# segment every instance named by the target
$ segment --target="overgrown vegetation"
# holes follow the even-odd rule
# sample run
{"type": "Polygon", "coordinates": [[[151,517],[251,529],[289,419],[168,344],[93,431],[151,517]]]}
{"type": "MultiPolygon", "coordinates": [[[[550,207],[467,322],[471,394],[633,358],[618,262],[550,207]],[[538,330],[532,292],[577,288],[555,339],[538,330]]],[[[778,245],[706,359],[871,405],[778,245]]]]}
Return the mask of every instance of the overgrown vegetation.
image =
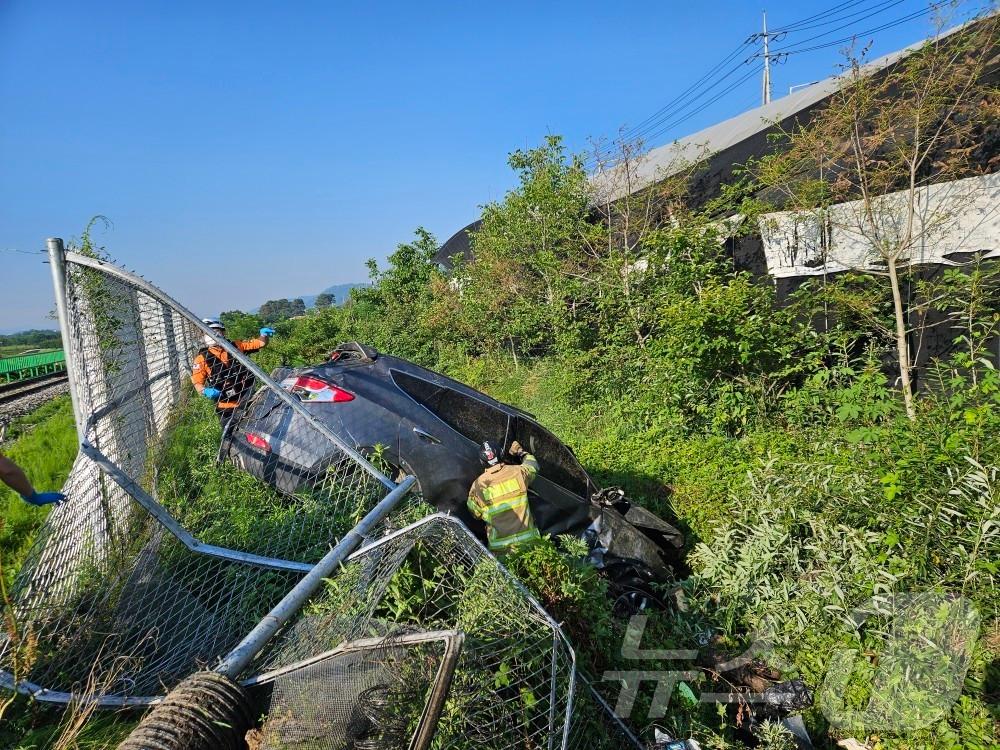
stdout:
{"type": "MultiPolygon", "coordinates": [[[[442,371],[536,415],[572,446],[599,483],[622,485],[634,500],[686,528],[691,574],[665,611],[650,612],[643,648],[713,649],[735,654],[755,643],[767,645],[762,658],[782,673],[819,687],[851,648],[864,656],[844,672],[840,708],[857,716],[880,697],[872,693],[889,624],[878,612],[860,627],[854,611],[898,595],[918,593],[968,601],[978,613],[979,639],[967,645],[968,667],[958,700],[920,727],[896,730],[830,723],[821,703],[805,711],[806,725],[820,747],[852,735],[873,748],[988,748],[997,746],[1000,634],[997,561],[1000,550],[1000,381],[995,343],[1000,323],[1000,275],[995,262],[977,258],[932,277],[918,276],[905,255],[922,234],[878,236],[877,193],[968,175],[970,141],[996,120],[998,91],[980,79],[983,43],[956,49],[934,43],[901,66],[889,89],[862,77],[812,125],[787,133],[781,152],[748,170],[707,204],[686,200],[698,163],[652,188],[612,200],[601,194],[557,136],[509,158],[519,182],[503,200],[484,206],[482,228],[471,238],[475,259],[442,271],[433,261],[438,241],[422,228],[381,266],[370,264],[372,286],[354,291],[344,307],[323,306],[296,320],[277,320],[275,340],[257,357],[264,367],[320,361],[339,341],[354,339],[442,371]],[[734,230],[720,219],[740,213],[743,231],[756,231],[757,216],[780,207],[820,210],[850,197],[870,202],[867,239],[886,265],[885,273],[851,272],[805,284],[780,306],[772,286],[736,269],[726,245],[734,230]],[[956,346],[917,372],[909,337],[921,337],[931,318],[949,326],[956,346]],[[899,294],[904,280],[918,291],[907,300],[899,294]],[[941,137],[921,131],[930,120],[941,137]]],[[[607,668],[675,668],[658,662],[628,662],[619,656],[626,623],[611,617],[603,580],[581,561],[572,541],[548,540],[512,555],[507,563],[571,633],[585,668],[597,677],[607,668]]],[[[163,446],[160,481],[180,514],[192,487],[220,497],[247,525],[226,516],[220,530],[239,528],[255,535],[277,507],[243,509],[236,475],[200,472],[211,462],[218,427],[202,414],[197,425],[163,446]]],[[[687,700],[679,690],[661,726],[715,748],[744,746],[746,713],[687,700]]],[[[420,606],[419,566],[394,579],[388,606],[405,614],[420,606]]],[[[225,315],[230,337],[252,337],[265,319],[233,311],[225,315]]],[[[767,747],[789,747],[780,727],[764,723],[756,736],[767,747]]],[[[611,174],[627,184],[642,158],[630,152],[611,174]]],[[[917,706],[940,686],[932,682],[907,694],[917,706]]],[[[631,718],[638,729],[650,728],[641,711],[631,718]]]]}
{"type": "MultiPolygon", "coordinates": [[[[846,706],[868,706],[884,630],[858,627],[851,613],[874,598],[919,591],[967,598],[982,618],[961,697],[948,712],[918,730],[869,732],[872,747],[990,747],[995,745],[998,639],[997,589],[1000,392],[994,341],[1000,316],[997,263],[977,259],[933,277],[919,276],[906,255],[923,231],[871,239],[893,272],[846,273],[804,285],[780,307],[772,287],[736,270],[724,244],[729,231],[718,219],[739,212],[756,232],[756,217],[777,207],[818,208],[855,196],[850,186],[887,191],[970,174],[967,149],[998,102],[996,88],[981,82],[983,44],[931,45],[899,68],[887,83],[859,79],[814,126],[787,134],[792,146],[724,191],[697,211],[683,196],[697,165],[654,188],[617,201],[604,201],[557,137],[510,157],[519,183],[502,201],[484,207],[482,228],[471,238],[476,259],[443,272],[431,261],[437,242],[422,229],[371,274],[373,287],[354,294],[348,304],[277,325],[280,334],[266,354],[273,364],[316,361],[341,340],[354,338],[438,369],[532,412],[564,438],[601,483],[623,485],[633,498],[687,528],[692,577],[684,583],[687,609],[653,614],[645,647],[694,648],[712,634],[722,649],[738,649],[757,639],[769,643],[768,662],[820,686],[837,651],[850,647],[868,655],[850,676],[846,706]],[[917,342],[934,316],[950,325],[955,345],[946,357],[922,365],[919,390],[912,382],[917,353],[900,345],[900,318],[917,342]],[[865,121],[872,127],[852,142],[844,124],[865,121]],[[829,164],[853,153],[862,165],[830,171],[829,164]],[[905,173],[882,153],[917,157],[905,173]],[[907,280],[920,290],[905,301],[897,292],[907,280]],[[787,188],[781,204],[774,204],[779,181],[787,188]],[[938,130],[926,135],[919,124],[930,119],[938,130]]],[[[511,568],[565,621],[588,667],[598,673],[618,660],[623,624],[608,618],[600,581],[557,547],[547,543],[510,559],[511,568]]],[[[666,723],[714,747],[739,747],[738,715],[676,700],[666,723]]],[[[806,711],[807,725],[820,743],[865,731],[857,726],[830,726],[819,706],[806,711]]],[[[623,179],[637,164],[628,161],[614,174],[623,179]]],[[[246,319],[247,335],[259,321],[246,319]]]]}

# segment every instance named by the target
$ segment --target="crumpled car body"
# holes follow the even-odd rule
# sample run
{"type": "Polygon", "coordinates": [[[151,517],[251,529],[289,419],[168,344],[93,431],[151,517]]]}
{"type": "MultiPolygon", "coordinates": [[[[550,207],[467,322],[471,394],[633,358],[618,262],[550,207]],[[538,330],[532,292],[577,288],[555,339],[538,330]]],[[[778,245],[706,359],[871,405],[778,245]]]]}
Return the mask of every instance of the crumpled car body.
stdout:
{"type": "MultiPolygon", "coordinates": [[[[649,567],[658,579],[670,576],[669,564],[683,543],[680,532],[647,511],[632,505],[621,495],[602,494],[569,448],[527,413],[489,397],[461,383],[400,358],[382,354],[369,347],[353,342],[341,345],[326,362],[314,366],[276,369],[271,376],[303,401],[309,411],[349,445],[364,454],[376,455],[396,473],[413,475],[424,498],[439,509],[460,517],[473,531],[485,536],[482,523],[470,514],[466,505],[469,488],[482,470],[478,449],[484,440],[505,453],[515,439],[539,460],[540,471],[531,487],[529,499],[534,518],[542,534],[569,534],[590,540],[595,563],[602,567],[604,557],[633,559],[649,567]]],[[[219,454],[283,492],[292,493],[332,457],[322,452],[303,419],[267,389],[260,389],[228,427],[219,454]]]]}

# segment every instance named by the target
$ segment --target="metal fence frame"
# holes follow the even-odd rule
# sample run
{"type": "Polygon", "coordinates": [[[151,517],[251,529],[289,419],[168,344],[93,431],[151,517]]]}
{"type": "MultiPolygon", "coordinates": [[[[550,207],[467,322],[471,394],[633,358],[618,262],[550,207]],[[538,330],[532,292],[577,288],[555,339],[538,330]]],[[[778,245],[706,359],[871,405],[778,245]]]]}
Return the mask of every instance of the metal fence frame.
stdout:
{"type": "MultiPolygon", "coordinates": [[[[61,238],[51,238],[47,242],[59,322],[64,341],[67,374],[79,444],[78,461],[89,460],[148,512],[157,523],[192,553],[257,567],[306,574],[299,582],[223,660],[217,669],[224,674],[238,674],[276,631],[296,613],[316,589],[363,540],[363,535],[402,501],[415,484],[415,478],[409,477],[397,485],[304,408],[299,400],[280,386],[252,360],[213,332],[192,312],[164,292],[140,277],[105,261],[65,250],[61,238]],[[80,374],[75,357],[76,327],[67,303],[67,262],[90,268],[128,283],[158,302],[172,308],[205,335],[215,338],[233,359],[238,361],[312,427],[388,490],[382,500],[332,549],[315,564],[304,563],[257,555],[201,542],[176,521],[166,509],[88,440],[88,430],[98,415],[85,415],[80,388],[80,374]]],[[[26,680],[16,681],[9,671],[0,668],[0,687],[28,695],[39,701],[65,704],[81,697],[72,693],[52,690],[26,680]]],[[[142,706],[157,702],[163,696],[124,696],[103,695],[88,700],[102,707],[142,706]]],[[[148,387],[151,383],[142,383],[136,389],[148,387]]]]}

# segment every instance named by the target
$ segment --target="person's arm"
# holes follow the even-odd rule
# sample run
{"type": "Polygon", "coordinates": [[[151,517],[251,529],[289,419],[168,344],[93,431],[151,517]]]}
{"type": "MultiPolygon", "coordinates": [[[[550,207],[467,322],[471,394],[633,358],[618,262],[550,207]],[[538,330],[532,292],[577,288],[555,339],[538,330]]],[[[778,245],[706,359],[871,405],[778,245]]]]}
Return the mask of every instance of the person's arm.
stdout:
{"type": "Polygon", "coordinates": [[[9,458],[0,454],[0,479],[12,489],[19,494],[24,501],[37,506],[53,503],[60,503],[66,499],[64,494],[56,492],[50,492],[38,493],[34,488],[21,468],[9,458]]]}
{"type": "Polygon", "coordinates": [[[8,486],[23,497],[29,497],[35,495],[35,490],[21,468],[11,460],[0,454],[0,479],[8,486]]]}
{"type": "Polygon", "coordinates": [[[206,381],[210,373],[205,357],[199,353],[195,358],[192,368],[191,380],[198,393],[212,400],[216,399],[221,395],[219,390],[211,387],[206,387],[206,381]]]}
{"type": "Polygon", "coordinates": [[[260,336],[255,339],[250,339],[234,342],[238,349],[242,352],[247,353],[257,351],[267,346],[271,338],[275,333],[274,329],[269,327],[260,328],[260,336]]]}
{"type": "Polygon", "coordinates": [[[193,361],[191,379],[192,383],[199,394],[203,393],[205,386],[205,382],[209,373],[205,358],[202,354],[198,354],[193,361]]]}
{"type": "Polygon", "coordinates": [[[521,466],[526,484],[530,485],[536,477],[540,468],[538,462],[532,454],[525,452],[522,456],[522,462],[521,466]]]}
{"type": "Polygon", "coordinates": [[[533,455],[525,450],[516,439],[511,445],[509,451],[511,455],[521,459],[521,468],[524,476],[524,480],[527,485],[531,484],[539,472],[539,464],[533,455]]]}
{"type": "Polygon", "coordinates": [[[482,519],[482,511],[476,487],[475,483],[470,491],[467,502],[467,506],[471,514],[478,519],[482,519]]]}

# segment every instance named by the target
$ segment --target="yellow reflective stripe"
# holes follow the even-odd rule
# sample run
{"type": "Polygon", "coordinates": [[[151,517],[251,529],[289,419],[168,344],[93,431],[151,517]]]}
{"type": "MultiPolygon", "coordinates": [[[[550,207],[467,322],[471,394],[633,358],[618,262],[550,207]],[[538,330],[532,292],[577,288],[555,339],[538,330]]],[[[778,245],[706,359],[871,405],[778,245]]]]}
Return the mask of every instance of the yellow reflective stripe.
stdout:
{"type": "Polygon", "coordinates": [[[491,504],[494,500],[506,495],[521,492],[521,485],[517,479],[511,479],[482,489],[483,496],[486,501],[491,504]]]}
{"type": "Polygon", "coordinates": [[[525,475],[526,482],[530,484],[538,473],[540,468],[538,462],[532,454],[526,454],[521,465],[525,475]]]}
{"type": "Polygon", "coordinates": [[[489,521],[501,513],[518,509],[528,504],[528,497],[525,495],[513,500],[502,502],[483,509],[483,519],[489,521]]]}
{"type": "Polygon", "coordinates": [[[495,538],[491,537],[489,540],[489,547],[492,549],[509,546],[513,544],[540,538],[540,534],[537,528],[532,528],[525,531],[503,537],[495,538]]]}
{"type": "Polygon", "coordinates": [[[467,507],[475,518],[482,518],[482,509],[476,497],[472,495],[470,495],[467,502],[467,507]]]}

